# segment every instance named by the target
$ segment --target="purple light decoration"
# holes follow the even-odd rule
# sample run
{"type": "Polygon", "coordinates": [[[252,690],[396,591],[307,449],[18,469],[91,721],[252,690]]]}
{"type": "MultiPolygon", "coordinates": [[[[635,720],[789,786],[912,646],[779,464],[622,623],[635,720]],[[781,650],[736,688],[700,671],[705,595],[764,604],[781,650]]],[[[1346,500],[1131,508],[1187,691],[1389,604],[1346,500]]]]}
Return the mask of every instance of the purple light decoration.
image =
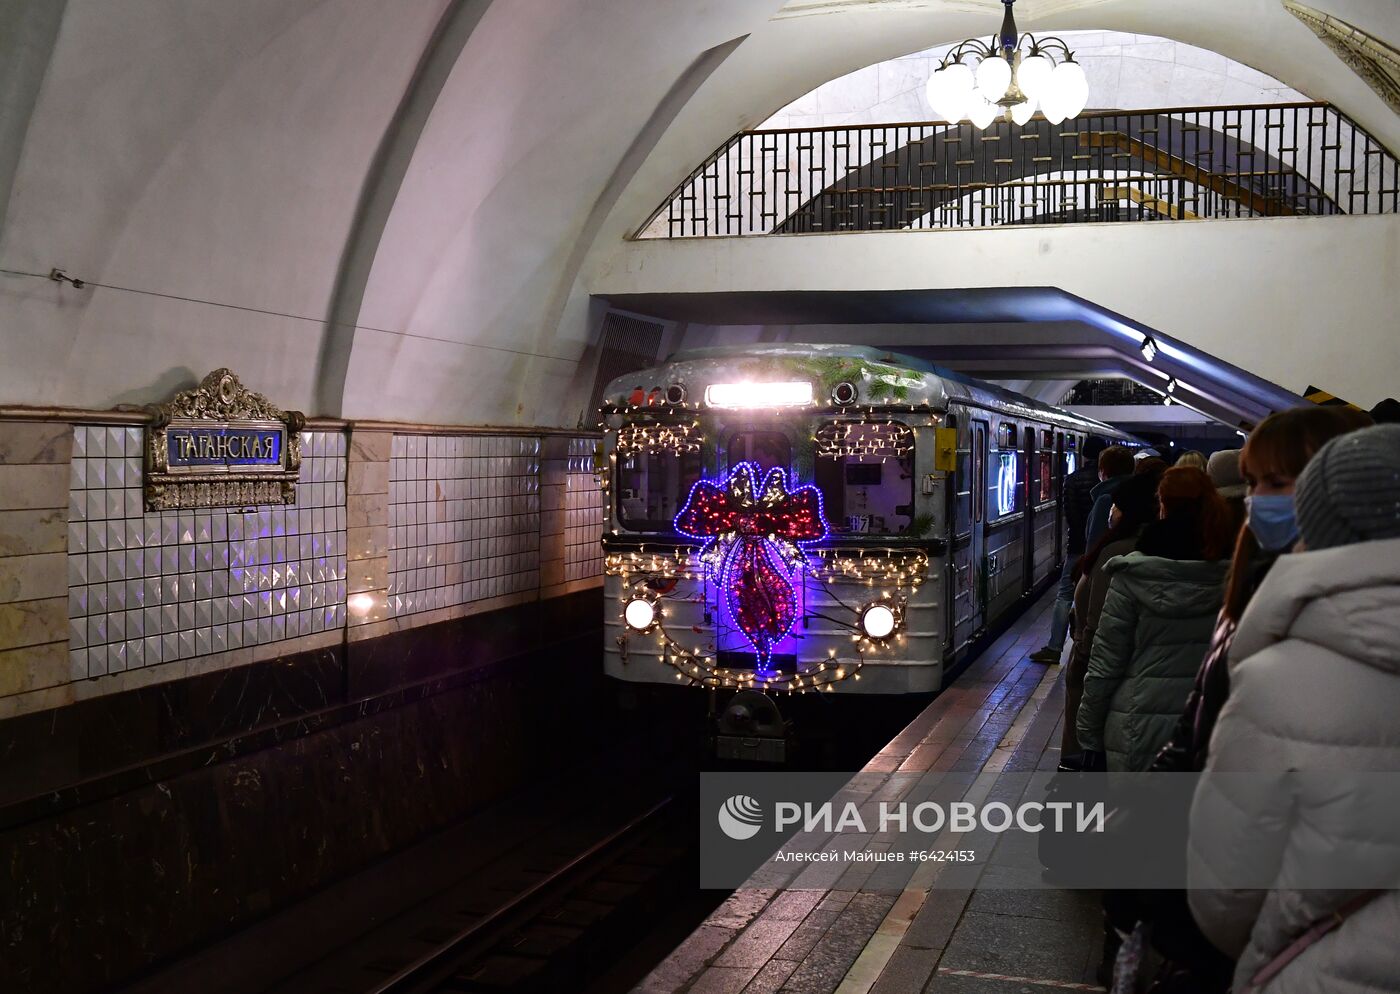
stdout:
{"type": "Polygon", "coordinates": [[[802,564],[788,565],[801,558],[803,548],[828,536],[821,492],[811,485],[788,489],[784,470],[774,468],[759,482],[760,466],[744,461],[732,467],[726,480],[698,480],[673,522],[677,532],[687,537],[707,540],[703,555],[710,576],[723,591],[730,614],[757,654],[757,670],[766,670],[775,645],[789,634],[797,618],[797,579],[802,564]]]}

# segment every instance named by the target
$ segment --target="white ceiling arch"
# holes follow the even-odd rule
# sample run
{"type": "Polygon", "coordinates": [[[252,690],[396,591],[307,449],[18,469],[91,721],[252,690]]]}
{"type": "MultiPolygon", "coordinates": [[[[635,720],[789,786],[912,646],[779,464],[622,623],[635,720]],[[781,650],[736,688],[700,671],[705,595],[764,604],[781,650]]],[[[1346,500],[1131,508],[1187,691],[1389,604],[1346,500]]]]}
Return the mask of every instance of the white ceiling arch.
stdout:
{"type": "MultiPolygon", "coordinates": [[[[991,30],[996,17],[992,0],[827,4],[823,12],[766,0],[428,0],[389,5],[378,0],[57,0],[25,6],[17,28],[0,38],[0,60],[26,76],[19,101],[0,108],[0,163],[0,348],[0,402],[88,405],[151,401],[215,366],[229,365],[282,405],[324,414],[466,423],[573,423],[579,406],[565,388],[589,376],[577,367],[590,342],[588,279],[677,182],[723,140],[827,79],[887,58],[991,30]],[[427,109],[404,102],[448,21],[472,6],[477,16],[427,109]],[[342,381],[319,357],[336,335],[347,350],[342,381]],[[83,292],[44,279],[55,265],[91,282],[83,292]],[[385,143],[401,167],[383,188],[385,143]],[[382,211],[381,223],[361,224],[367,203],[382,211]],[[424,116],[405,132],[405,114],[424,116]]],[[[1080,3],[1024,0],[1017,10],[1026,29],[1102,28],[1152,33],[1216,50],[1341,107],[1392,148],[1400,147],[1400,119],[1276,0],[1104,0],[1080,3]]],[[[1316,6],[1394,44],[1400,36],[1393,0],[1317,0],[1316,6]]]]}

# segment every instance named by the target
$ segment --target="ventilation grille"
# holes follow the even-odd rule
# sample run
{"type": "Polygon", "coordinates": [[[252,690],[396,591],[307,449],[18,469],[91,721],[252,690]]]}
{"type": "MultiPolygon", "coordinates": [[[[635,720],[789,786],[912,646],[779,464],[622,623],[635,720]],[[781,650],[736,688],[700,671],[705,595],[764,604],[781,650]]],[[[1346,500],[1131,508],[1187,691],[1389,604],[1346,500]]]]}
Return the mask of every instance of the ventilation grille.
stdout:
{"type": "Polygon", "coordinates": [[[603,319],[600,354],[588,412],[590,416],[599,410],[605,388],[615,378],[655,365],[660,347],[663,328],[661,323],[609,311],[603,319]]]}

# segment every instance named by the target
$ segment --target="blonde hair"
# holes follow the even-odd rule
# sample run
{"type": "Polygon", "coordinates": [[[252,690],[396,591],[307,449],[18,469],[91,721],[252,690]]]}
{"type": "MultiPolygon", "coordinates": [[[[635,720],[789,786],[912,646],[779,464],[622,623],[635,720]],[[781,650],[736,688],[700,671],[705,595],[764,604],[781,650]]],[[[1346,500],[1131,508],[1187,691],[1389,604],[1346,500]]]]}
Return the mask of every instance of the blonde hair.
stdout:
{"type": "Polygon", "coordinates": [[[1193,467],[1204,471],[1207,467],[1207,460],[1203,453],[1197,450],[1186,450],[1180,454],[1174,465],[1176,467],[1193,467]]]}

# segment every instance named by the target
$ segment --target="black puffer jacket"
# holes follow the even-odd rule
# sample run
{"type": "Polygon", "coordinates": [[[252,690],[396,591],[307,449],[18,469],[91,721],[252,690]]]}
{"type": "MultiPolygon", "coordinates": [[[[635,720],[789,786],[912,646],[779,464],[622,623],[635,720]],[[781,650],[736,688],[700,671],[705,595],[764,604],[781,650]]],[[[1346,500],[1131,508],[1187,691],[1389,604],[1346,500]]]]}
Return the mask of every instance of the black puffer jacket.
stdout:
{"type": "Polygon", "coordinates": [[[1067,477],[1064,483],[1064,503],[1068,534],[1067,554],[1071,556],[1082,555],[1086,550],[1086,528],[1089,514],[1094,502],[1091,492],[1099,482],[1097,467],[1093,465],[1086,465],[1067,477]]]}

